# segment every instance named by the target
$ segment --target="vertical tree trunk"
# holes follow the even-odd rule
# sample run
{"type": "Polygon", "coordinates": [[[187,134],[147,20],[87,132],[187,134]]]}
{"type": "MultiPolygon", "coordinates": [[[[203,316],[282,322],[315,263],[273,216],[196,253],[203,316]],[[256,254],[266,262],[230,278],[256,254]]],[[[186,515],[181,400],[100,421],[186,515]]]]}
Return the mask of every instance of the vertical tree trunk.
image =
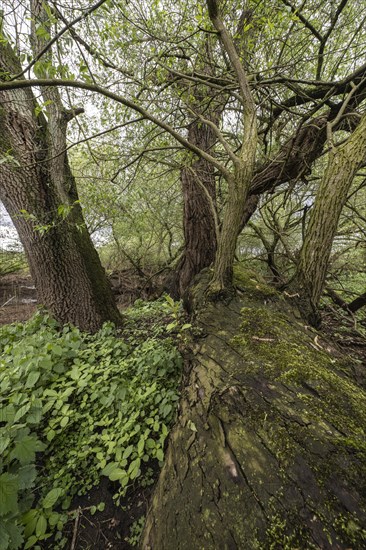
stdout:
{"type": "Polygon", "coordinates": [[[348,192],[358,168],[365,158],[366,152],[366,116],[363,116],[359,125],[344,144],[330,151],[327,168],[320,184],[312,210],[300,257],[295,284],[300,294],[300,305],[309,321],[315,324],[319,324],[318,305],[324,286],[332,245],[337,229],[340,215],[347,198],[348,192]]]}
{"type": "Polygon", "coordinates": [[[257,136],[255,114],[252,113],[247,116],[247,123],[245,127],[245,136],[243,141],[241,155],[238,159],[232,179],[228,183],[228,199],[225,207],[221,231],[214,266],[214,273],[209,292],[214,296],[219,296],[231,291],[233,279],[233,266],[235,257],[236,245],[238,236],[241,229],[246,203],[253,174],[257,142],[257,136]]]}
{"type": "MultiPolygon", "coordinates": [[[[13,221],[25,250],[40,302],[62,323],[70,322],[87,331],[96,331],[104,321],[111,320],[119,324],[121,319],[108,281],[86,227],[78,200],[75,182],[69,167],[62,140],[57,139],[56,130],[50,128],[49,123],[42,114],[37,117],[34,111],[37,105],[31,90],[24,89],[0,93],[0,153],[3,161],[0,167],[0,197],[13,221]],[[63,160],[59,164],[58,153],[63,160]]],[[[6,78],[6,74],[18,74],[21,70],[20,63],[9,45],[0,42],[0,67],[3,72],[1,78],[6,78]]],[[[54,111],[54,117],[48,112],[49,120],[59,121],[59,132],[66,134],[66,126],[69,115],[64,109],[58,109],[54,103],[50,106],[54,111]]]]}
{"type": "Polygon", "coordinates": [[[239,154],[234,153],[222,135],[218,138],[229,155],[233,164],[233,172],[227,177],[228,191],[228,198],[224,211],[222,225],[214,267],[214,272],[209,291],[213,297],[225,296],[227,293],[231,294],[233,283],[233,268],[237,239],[242,226],[246,203],[254,172],[257,143],[257,122],[256,107],[249,84],[247,75],[231,35],[224,24],[220,14],[220,6],[218,0],[206,0],[209,17],[220,38],[221,43],[227,55],[231,65],[237,77],[243,111],[243,137],[239,154]]]}
{"type": "MultiPolygon", "coordinates": [[[[184,210],[184,251],[175,273],[174,289],[177,296],[182,296],[195,276],[203,269],[214,263],[217,246],[216,207],[216,186],[214,168],[209,162],[203,159],[199,159],[190,166],[182,167],[181,176],[184,210]]],[[[210,152],[216,141],[216,136],[211,127],[194,120],[189,127],[188,138],[190,142],[204,150],[210,152]]]]}

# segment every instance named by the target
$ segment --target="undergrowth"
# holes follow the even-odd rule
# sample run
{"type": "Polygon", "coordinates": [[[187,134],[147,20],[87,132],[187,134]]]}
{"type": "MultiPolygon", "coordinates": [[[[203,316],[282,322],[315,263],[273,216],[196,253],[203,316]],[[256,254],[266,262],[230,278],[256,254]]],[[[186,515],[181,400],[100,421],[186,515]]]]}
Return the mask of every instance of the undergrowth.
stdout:
{"type": "Polygon", "coordinates": [[[115,483],[116,506],[132,484],[147,484],[151,482],[151,467],[154,461],[162,462],[164,457],[164,442],[176,410],[181,366],[181,358],[169,333],[179,320],[178,306],[163,300],[149,304],[141,302],[126,312],[125,326],[119,338],[112,324],[106,324],[97,335],[88,335],[71,326],[59,327],[52,318],[37,314],[28,323],[7,325],[0,332],[0,550],[48,548],[46,540],[52,537],[52,548],[62,548],[66,543],[64,528],[71,514],[70,507],[73,497],[85,494],[105,476],[115,483]]]}

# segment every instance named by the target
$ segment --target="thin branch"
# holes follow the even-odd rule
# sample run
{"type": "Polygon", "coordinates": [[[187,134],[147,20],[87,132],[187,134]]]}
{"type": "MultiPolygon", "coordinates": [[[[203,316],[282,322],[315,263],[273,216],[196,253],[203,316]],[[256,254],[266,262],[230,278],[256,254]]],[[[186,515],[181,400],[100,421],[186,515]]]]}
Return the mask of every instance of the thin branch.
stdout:
{"type": "Polygon", "coordinates": [[[143,108],[132,101],[109,90],[98,85],[87,83],[81,81],[68,79],[30,79],[28,80],[23,80],[0,82],[0,91],[9,91],[14,89],[18,89],[34,87],[68,87],[86,90],[100,94],[141,114],[147,120],[160,127],[166,131],[187,149],[211,163],[225,178],[228,182],[232,180],[232,175],[229,170],[209,154],[191,143],[169,125],[156,117],[143,108]]]}
{"type": "Polygon", "coordinates": [[[23,71],[11,78],[14,81],[20,78],[35,65],[40,58],[50,49],[55,42],[73,26],[79,22],[87,17],[107,1],[105,0],[99,0],[96,4],[92,5],[88,10],[63,27],[38,53],[34,58],[23,71]]]}

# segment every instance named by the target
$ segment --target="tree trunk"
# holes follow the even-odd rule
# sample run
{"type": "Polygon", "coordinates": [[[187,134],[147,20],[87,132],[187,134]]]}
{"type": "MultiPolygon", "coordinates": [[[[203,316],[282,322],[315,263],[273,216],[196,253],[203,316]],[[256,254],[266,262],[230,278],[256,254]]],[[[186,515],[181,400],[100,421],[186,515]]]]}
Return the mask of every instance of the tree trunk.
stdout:
{"type": "MultiPolygon", "coordinates": [[[[216,186],[214,168],[209,162],[203,159],[199,159],[190,166],[182,167],[181,178],[184,208],[183,222],[184,226],[184,250],[183,255],[176,269],[173,287],[173,294],[181,297],[196,275],[203,269],[214,263],[217,246],[216,223],[216,186]]],[[[213,129],[206,125],[196,121],[190,124],[188,132],[188,140],[205,151],[210,152],[217,139],[213,129]]],[[[216,123],[219,115],[212,117],[216,123]]]]}
{"type": "MultiPolygon", "coordinates": [[[[64,152],[45,118],[41,113],[37,118],[35,112],[36,104],[32,91],[25,89],[0,93],[0,151],[2,158],[0,169],[0,198],[12,219],[24,248],[38,293],[38,300],[62,323],[70,322],[87,331],[96,331],[107,319],[119,323],[121,319],[108,281],[86,227],[79,203],[75,184],[64,152]],[[61,167],[54,156],[59,153],[63,160],[61,167]]],[[[20,63],[9,45],[0,42],[0,67],[3,72],[2,78],[6,78],[6,74],[15,74],[21,71],[20,63]]],[[[53,113],[58,117],[60,131],[66,132],[68,113],[64,110],[53,113]]],[[[54,104],[49,107],[55,110],[54,104]]]]}
{"type": "Polygon", "coordinates": [[[351,366],[336,362],[322,340],[318,350],[314,348],[313,335],[304,329],[288,306],[260,281],[253,281],[251,276],[240,274],[241,299],[236,298],[226,307],[222,302],[201,304],[210,277],[208,272],[192,290],[194,309],[199,310],[197,322],[204,335],[196,342],[186,376],[178,420],[170,435],[163,468],[148,513],[141,546],[144,550],[235,550],[311,549],[335,550],[366,547],[366,451],[363,427],[366,421],[366,392],[353,382],[351,366]]]}
{"type": "Polygon", "coordinates": [[[326,171],[319,187],[314,204],[311,211],[309,223],[300,256],[295,284],[300,294],[300,306],[311,323],[316,325],[319,321],[318,308],[319,301],[323,290],[333,241],[336,234],[340,215],[347,198],[348,192],[358,168],[365,158],[366,152],[366,116],[363,116],[359,125],[344,144],[331,150],[326,171]]]}

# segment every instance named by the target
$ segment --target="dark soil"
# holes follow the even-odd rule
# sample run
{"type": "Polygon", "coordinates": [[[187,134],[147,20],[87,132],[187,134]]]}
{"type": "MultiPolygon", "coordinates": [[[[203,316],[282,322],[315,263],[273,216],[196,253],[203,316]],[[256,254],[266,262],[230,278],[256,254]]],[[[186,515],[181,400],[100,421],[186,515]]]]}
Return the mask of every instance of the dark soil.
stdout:
{"type": "MultiPolygon", "coordinates": [[[[137,540],[132,538],[132,544],[128,541],[133,534],[130,526],[136,525],[139,519],[145,516],[149,499],[152,492],[152,486],[144,488],[138,487],[134,490],[132,489],[118,507],[113,500],[113,494],[118,490],[117,486],[104,477],[99,486],[92,489],[87,495],[75,498],[70,509],[76,511],[75,516],[68,524],[66,530],[70,550],[130,550],[135,547],[137,540]],[[106,505],[103,512],[96,512],[93,516],[90,511],[90,506],[96,506],[103,501],[106,505]]],[[[159,473],[156,469],[156,480],[159,473]]],[[[46,548],[52,549],[52,545],[46,548]]]]}

